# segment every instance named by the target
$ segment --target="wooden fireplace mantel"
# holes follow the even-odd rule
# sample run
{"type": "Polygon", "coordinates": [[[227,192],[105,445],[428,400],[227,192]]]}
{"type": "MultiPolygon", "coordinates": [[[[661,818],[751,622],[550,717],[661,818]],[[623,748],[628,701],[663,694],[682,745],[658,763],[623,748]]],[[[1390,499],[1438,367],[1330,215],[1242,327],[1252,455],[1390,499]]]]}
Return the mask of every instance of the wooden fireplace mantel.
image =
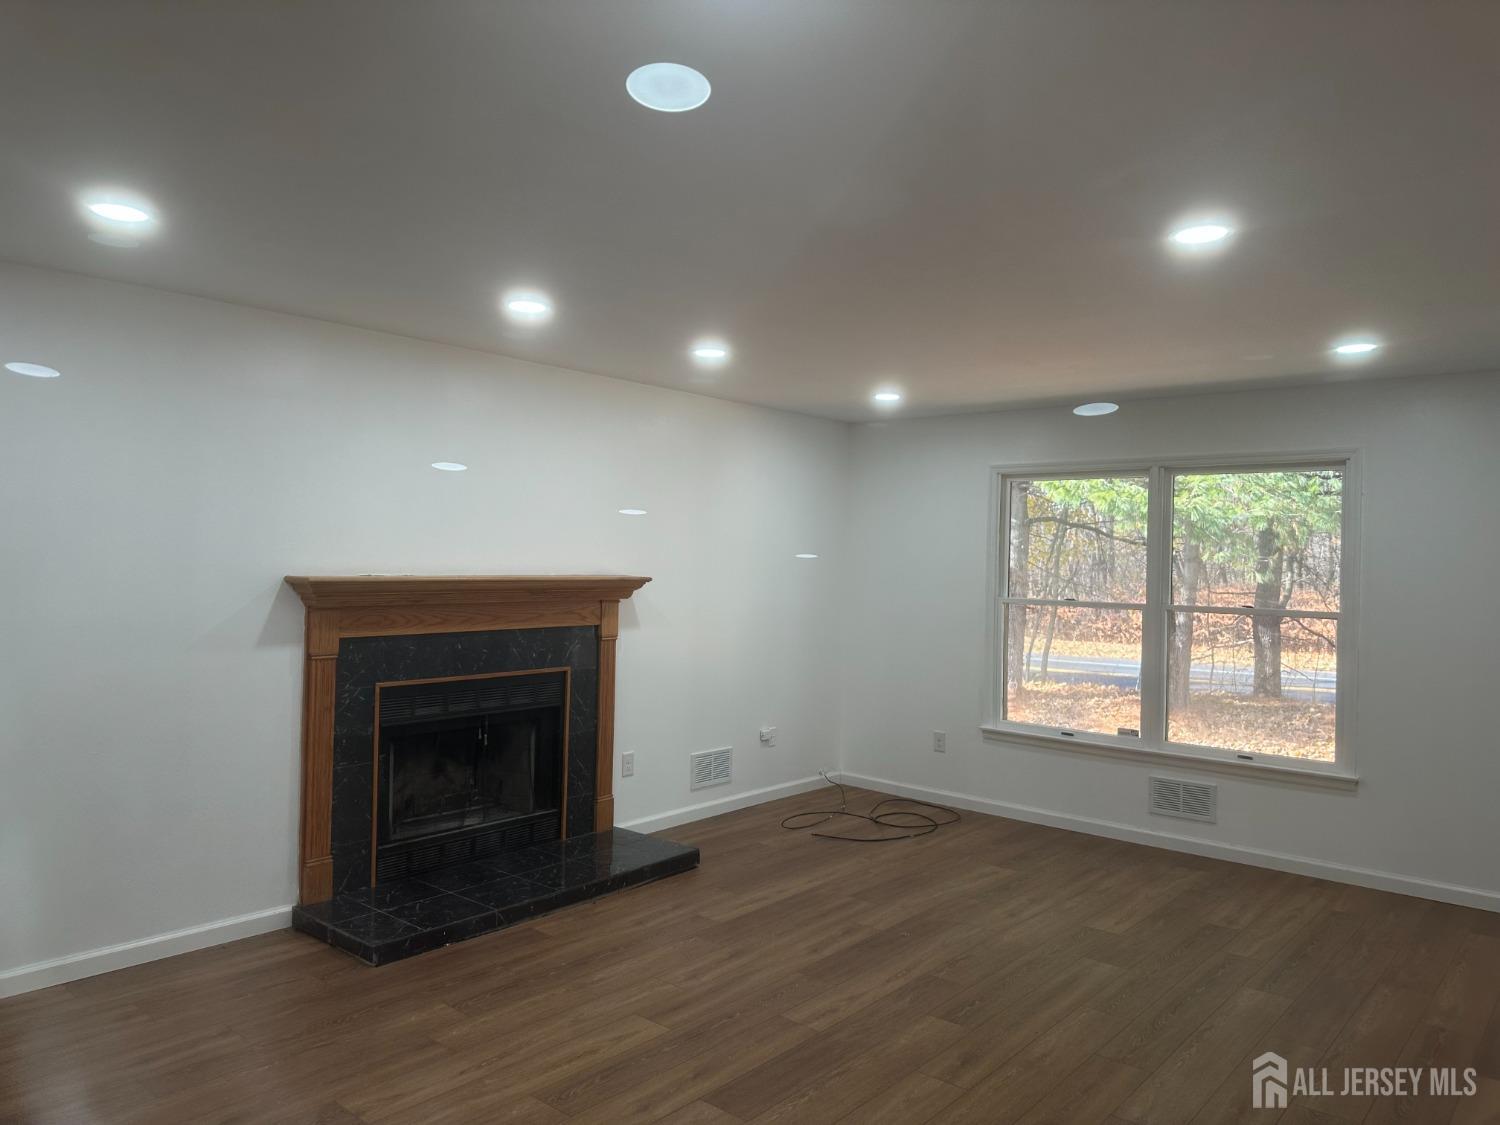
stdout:
{"type": "Polygon", "coordinates": [[[619,603],[651,580],[640,576],[440,576],[358,575],[354,576],[289,576],[284,580],[298,593],[306,608],[301,815],[300,901],[305,905],[330,899],[333,889],[331,834],[335,689],[339,644],[342,638],[593,625],[599,629],[598,690],[598,732],[595,831],[613,827],[613,747],[615,658],[619,603]]]}

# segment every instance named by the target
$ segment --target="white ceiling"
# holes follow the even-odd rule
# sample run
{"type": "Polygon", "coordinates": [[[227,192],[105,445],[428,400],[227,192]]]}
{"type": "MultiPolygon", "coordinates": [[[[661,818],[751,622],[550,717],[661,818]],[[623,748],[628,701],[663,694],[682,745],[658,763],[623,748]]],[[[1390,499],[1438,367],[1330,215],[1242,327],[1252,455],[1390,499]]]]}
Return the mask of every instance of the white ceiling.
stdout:
{"type": "Polygon", "coordinates": [[[870,418],[869,393],[880,383],[900,383],[912,414],[1359,372],[1360,376],[1500,369],[1500,3],[1477,0],[1044,0],[1032,3],[865,0],[530,0],[526,2],[5,0],[0,34],[0,257],[402,333],[600,373],[840,418],[870,418]],[[159,206],[165,226],[148,245],[126,250],[88,242],[73,199],[78,189],[111,182],[139,189],[159,206]],[[711,78],[712,100],[689,114],[656,114],[631,102],[622,85],[631,68],[653,60],[685,61],[711,78]],[[1203,206],[1229,208],[1241,221],[1235,245],[1210,260],[1184,262],[1161,241],[1173,219],[1203,206]],[[519,333],[496,313],[496,296],[511,284],[536,285],[554,296],[559,314],[545,329],[519,333]],[[1380,333],[1390,346],[1358,369],[1329,361],[1329,340],[1356,329],[1380,333]],[[721,333],[737,350],[733,365],[707,378],[685,356],[690,340],[721,333]]]}

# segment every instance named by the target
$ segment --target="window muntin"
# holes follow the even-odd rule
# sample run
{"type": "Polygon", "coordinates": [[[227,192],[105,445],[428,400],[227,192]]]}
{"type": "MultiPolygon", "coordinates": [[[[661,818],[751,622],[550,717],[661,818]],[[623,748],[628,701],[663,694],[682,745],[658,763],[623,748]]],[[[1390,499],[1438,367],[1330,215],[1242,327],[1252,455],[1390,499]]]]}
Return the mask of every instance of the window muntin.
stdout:
{"type": "Polygon", "coordinates": [[[1348,765],[1339,748],[1341,683],[1340,643],[1345,634],[1346,462],[1143,468],[1121,472],[1003,475],[997,684],[1000,721],[1054,735],[1227,758],[1283,761],[1319,768],[1348,765]]]}

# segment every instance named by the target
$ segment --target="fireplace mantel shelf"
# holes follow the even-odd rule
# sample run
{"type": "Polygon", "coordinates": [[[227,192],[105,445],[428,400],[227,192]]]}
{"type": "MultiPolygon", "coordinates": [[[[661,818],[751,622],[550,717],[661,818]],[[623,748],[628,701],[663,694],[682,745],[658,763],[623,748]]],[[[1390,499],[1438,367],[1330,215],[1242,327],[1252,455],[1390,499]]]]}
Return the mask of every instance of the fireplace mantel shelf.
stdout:
{"type": "Polygon", "coordinates": [[[421,575],[352,575],[348,576],[287,576],[286,580],[309,609],[339,609],[407,606],[500,605],[546,601],[591,602],[623,600],[650,581],[649,577],[602,575],[498,576],[480,575],[431,576],[421,575]]]}

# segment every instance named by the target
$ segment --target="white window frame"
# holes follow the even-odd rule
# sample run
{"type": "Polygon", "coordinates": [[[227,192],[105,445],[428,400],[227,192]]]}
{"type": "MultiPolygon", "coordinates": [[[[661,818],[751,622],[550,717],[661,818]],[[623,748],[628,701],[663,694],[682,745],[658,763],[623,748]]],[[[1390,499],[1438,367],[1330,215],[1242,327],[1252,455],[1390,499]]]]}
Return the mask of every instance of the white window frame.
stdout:
{"type": "MultiPolygon", "coordinates": [[[[1354,759],[1355,669],[1361,481],[1357,449],[1290,454],[1247,454],[993,466],[990,499],[991,522],[988,595],[987,680],[983,734],[989,739],[1196,765],[1220,771],[1245,772],[1341,787],[1357,784],[1354,759]],[[1335,613],[1277,609],[1277,616],[1331,618],[1338,622],[1336,657],[1335,761],[1317,762],[1166,741],[1167,630],[1169,615],[1177,609],[1171,602],[1172,482],[1176,473],[1294,470],[1335,469],[1343,472],[1339,611],[1335,613]],[[1141,684],[1142,712],[1140,738],[1019,723],[1005,718],[1004,648],[1010,529],[1011,480],[1109,477],[1146,476],[1148,489],[1148,559],[1145,607],[1123,603],[1117,607],[1143,613],[1141,684]]],[[[1026,598],[1028,604],[1076,606],[1090,603],[1026,598]]],[[[1244,609],[1224,607],[1226,613],[1244,615],[1244,609]]]]}

